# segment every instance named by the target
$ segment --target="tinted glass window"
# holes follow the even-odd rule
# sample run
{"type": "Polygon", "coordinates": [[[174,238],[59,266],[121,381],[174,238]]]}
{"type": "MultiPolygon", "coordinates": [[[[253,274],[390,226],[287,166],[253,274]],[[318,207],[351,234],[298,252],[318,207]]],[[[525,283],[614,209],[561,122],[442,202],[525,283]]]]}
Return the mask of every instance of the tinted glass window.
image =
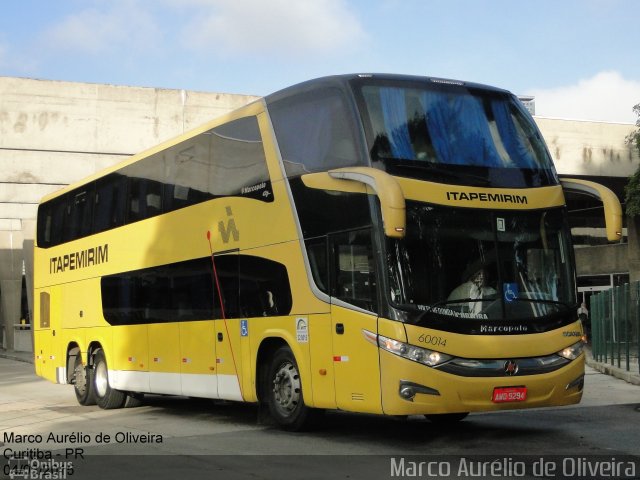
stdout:
{"type": "Polygon", "coordinates": [[[371,233],[369,229],[337,234],[330,236],[332,276],[332,295],[341,300],[370,311],[377,311],[376,282],[371,233]]]}
{"type": "Polygon", "coordinates": [[[357,153],[352,116],[342,93],[337,89],[324,89],[280,100],[270,105],[269,110],[278,142],[287,176],[291,177],[310,172],[323,171],[338,167],[363,164],[357,153]]]}
{"type": "Polygon", "coordinates": [[[218,319],[223,318],[237,318],[240,316],[239,311],[239,275],[238,254],[214,255],[215,268],[212,277],[215,285],[214,312],[214,317],[218,319]],[[219,307],[222,300],[223,310],[219,307]]]}
{"type": "Polygon", "coordinates": [[[214,197],[210,192],[211,178],[211,132],[206,132],[168,149],[163,153],[164,163],[164,184],[165,182],[163,208],[165,212],[174,210],[205,201],[214,197]]]}
{"type": "Polygon", "coordinates": [[[543,317],[561,312],[569,312],[575,305],[575,288],[571,257],[571,244],[562,210],[510,212],[447,208],[407,201],[407,235],[401,240],[387,239],[387,261],[391,302],[402,308],[425,313],[423,320],[446,318],[447,323],[488,319],[518,321],[543,317]]]}
{"type": "Polygon", "coordinates": [[[37,228],[37,235],[38,245],[45,248],[59,244],[63,242],[63,236],[65,233],[65,224],[68,220],[67,207],[67,196],[62,196],[40,205],[38,209],[37,228]]]}
{"type": "Polygon", "coordinates": [[[108,276],[101,279],[103,313],[106,320],[112,325],[212,319],[213,315],[213,295],[211,259],[208,257],[108,276]]]}
{"type": "Polygon", "coordinates": [[[96,182],[96,190],[95,207],[93,221],[93,231],[97,233],[112,228],[122,225],[124,222],[124,218],[126,194],[126,177],[119,174],[111,174],[96,182]]]}
{"type": "Polygon", "coordinates": [[[49,203],[42,204],[38,207],[37,222],[37,238],[38,246],[43,247],[49,246],[51,242],[52,224],[52,202],[47,202],[49,203]]]}
{"type": "Polygon", "coordinates": [[[333,232],[362,228],[371,225],[372,220],[371,205],[372,197],[366,194],[337,192],[330,192],[306,187],[300,178],[290,180],[291,189],[302,230],[304,237],[308,238],[320,236],[333,232]]]}
{"type": "Polygon", "coordinates": [[[128,203],[128,221],[131,222],[155,216],[162,212],[162,183],[153,180],[142,178],[129,178],[128,203]]]}
{"type": "Polygon", "coordinates": [[[77,190],[69,194],[69,202],[67,207],[68,217],[67,226],[65,229],[65,240],[71,240],[83,237],[91,234],[92,222],[92,217],[94,202],[94,184],[89,184],[85,190],[77,190]]]}
{"type": "Polygon", "coordinates": [[[40,206],[38,224],[38,245],[48,247],[168,212],[221,196],[237,195],[267,202],[273,202],[273,194],[267,168],[257,117],[246,117],[217,127],[125,167],[93,183],[78,188],[63,197],[55,199],[40,206]]]}
{"type": "Polygon", "coordinates": [[[430,179],[450,183],[500,187],[528,187],[558,184],[557,176],[541,135],[531,117],[516,98],[506,93],[458,85],[429,82],[379,82],[374,80],[372,85],[363,84],[357,91],[362,107],[362,114],[368,137],[372,162],[376,167],[384,169],[393,175],[430,179]]]}
{"type": "Polygon", "coordinates": [[[284,315],[288,315],[292,307],[292,297],[286,267],[280,263],[254,256],[239,255],[240,289],[240,315],[247,317],[262,317],[284,315]]]}
{"type": "Polygon", "coordinates": [[[258,257],[234,254],[215,255],[215,275],[211,258],[207,257],[107,276],[101,279],[103,316],[111,325],[138,324],[202,320],[213,319],[285,315],[291,312],[292,300],[286,267],[282,264],[258,257]]]}
{"type": "Polygon", "coordinates": [[[306,243],[308,257],[313,278],[316,285],[322,292],[329,294],[329,283],[328,262],[327,237],[323,237],[318,239],[307,240],[306,243]]]}
{"type": "Polygon", "coordinates": [[[211,131],[212,168],[210,174],[210,191],[217,196],[223,195],[254,194],[259,191],[263,193],[267,188],[266,183],[269,179],[263,147],[256,117],[246,117],[217,127],[211,131]]]}

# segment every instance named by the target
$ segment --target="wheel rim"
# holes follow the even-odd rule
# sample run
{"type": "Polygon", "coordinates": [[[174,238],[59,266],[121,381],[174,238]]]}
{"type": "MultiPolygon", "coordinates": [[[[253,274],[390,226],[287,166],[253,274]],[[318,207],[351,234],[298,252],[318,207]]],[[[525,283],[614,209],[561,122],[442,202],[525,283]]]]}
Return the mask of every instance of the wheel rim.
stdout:
{"type": "Polygon", "coordinates": [[[74,384],[76,390],[80,395],[84,395],[86,391],[86,378],[84,368],[81,363],[77,364],[74,370],[74,377],[75,381],[74,384]]]}
{"type": "Polygon", "coordinates": [[[107,392],[108,382],[108,378],[106,366],[105,362],[99,362],[96,367],[95,374],[95,382],[96,392],[99,397],[104,397],[107,392]]]}
{"type": "Polygon", "coordinates": [[[276,373],[273,380],[273,392],[274,404],[277,410],[284,416],[290,416],[300,403],[301,393],[301,387],[299,375],[295,366],[290,362],[284,362],[280,367],[276,373]]]}

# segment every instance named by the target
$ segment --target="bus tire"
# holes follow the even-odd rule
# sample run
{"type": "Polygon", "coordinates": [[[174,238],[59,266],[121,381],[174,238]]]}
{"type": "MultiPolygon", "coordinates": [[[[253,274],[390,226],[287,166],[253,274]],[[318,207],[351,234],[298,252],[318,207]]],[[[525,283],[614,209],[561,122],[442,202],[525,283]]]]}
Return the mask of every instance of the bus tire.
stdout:
{"type": "Polygon", "coordinates": [[[79,404],[85,406],[95,405],[96,401],[93,374],[94,373],[93,369],[84,365],[79,353],[75,355],[73,375],[73,382],[76,398],[79,404]]]}
{"type": "Polygon", "coordinates": [[[460,413],[437,414],[428,414],[424,416],[431,422],[438,425],[444,425],[456,423],[462,420],[468,416],[469,412],[458,412],[460,413]]]}
{"type": "Polygon", "coordinates": [[[281,428],[291,431],[299,431],[309,426],[313,418],[317,416],[319,411],[307,407],[304,403],[301,380],[296,360],[289,346],[281,346],[272,356],[266,379],[265,392],[270,415],[281,428]]]}
{"type": "Polygon", "coordinates": [[[95,353],[94,358],[94,387],[97,405],[104,409],[111,409],[120,408],[124,406],[127,396],[124,392],[109,387],[107,362],[104,353],[102,349],[98,349],[95,353]]]}

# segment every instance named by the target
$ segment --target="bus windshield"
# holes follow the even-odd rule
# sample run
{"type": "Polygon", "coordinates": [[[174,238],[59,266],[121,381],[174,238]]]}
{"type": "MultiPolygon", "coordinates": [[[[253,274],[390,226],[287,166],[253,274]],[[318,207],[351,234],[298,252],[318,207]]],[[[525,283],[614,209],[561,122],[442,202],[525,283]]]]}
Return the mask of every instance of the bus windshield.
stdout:
{"type": "Polygon", "coordinates": [[[407,236],[401,240],[387,239],[387,255],[391,302],[402,309],[425,312],[426,316],[438,315],[454,322],[458,319],[520,320],[533,319],[565,311],[575,306],[575,290],[571,264],[569,236],[565,227],[562,209],[528,212],[517,212],[459,209],[407,202],[407,236]]]}
{"type": "Polygon", "coordinates": [[[558,179],[542,138],[530,115],[513,95],[500,91],[431,82],[412,83],[387,81],[373,84],[363,83],[356,91],[359,98],[372,165],[393,175],[418,178],[438,182],[500,187],[533,187],[557,184],[558,179]]]}

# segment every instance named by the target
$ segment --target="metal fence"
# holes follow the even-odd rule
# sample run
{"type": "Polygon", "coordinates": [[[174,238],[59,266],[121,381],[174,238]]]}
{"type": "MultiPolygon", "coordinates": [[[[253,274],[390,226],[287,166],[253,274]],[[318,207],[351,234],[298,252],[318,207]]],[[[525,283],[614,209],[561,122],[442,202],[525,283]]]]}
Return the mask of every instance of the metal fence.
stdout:
{"type": "Polygon", "coordinates": [[[639,362],[640,352],[639,334],[640,328],[640,281],[630,284],[625,284],[594,295],[590,299],[592,357],[598,362],[609,363],[613,366],[629,371],[640,372],[639,362]]]}

